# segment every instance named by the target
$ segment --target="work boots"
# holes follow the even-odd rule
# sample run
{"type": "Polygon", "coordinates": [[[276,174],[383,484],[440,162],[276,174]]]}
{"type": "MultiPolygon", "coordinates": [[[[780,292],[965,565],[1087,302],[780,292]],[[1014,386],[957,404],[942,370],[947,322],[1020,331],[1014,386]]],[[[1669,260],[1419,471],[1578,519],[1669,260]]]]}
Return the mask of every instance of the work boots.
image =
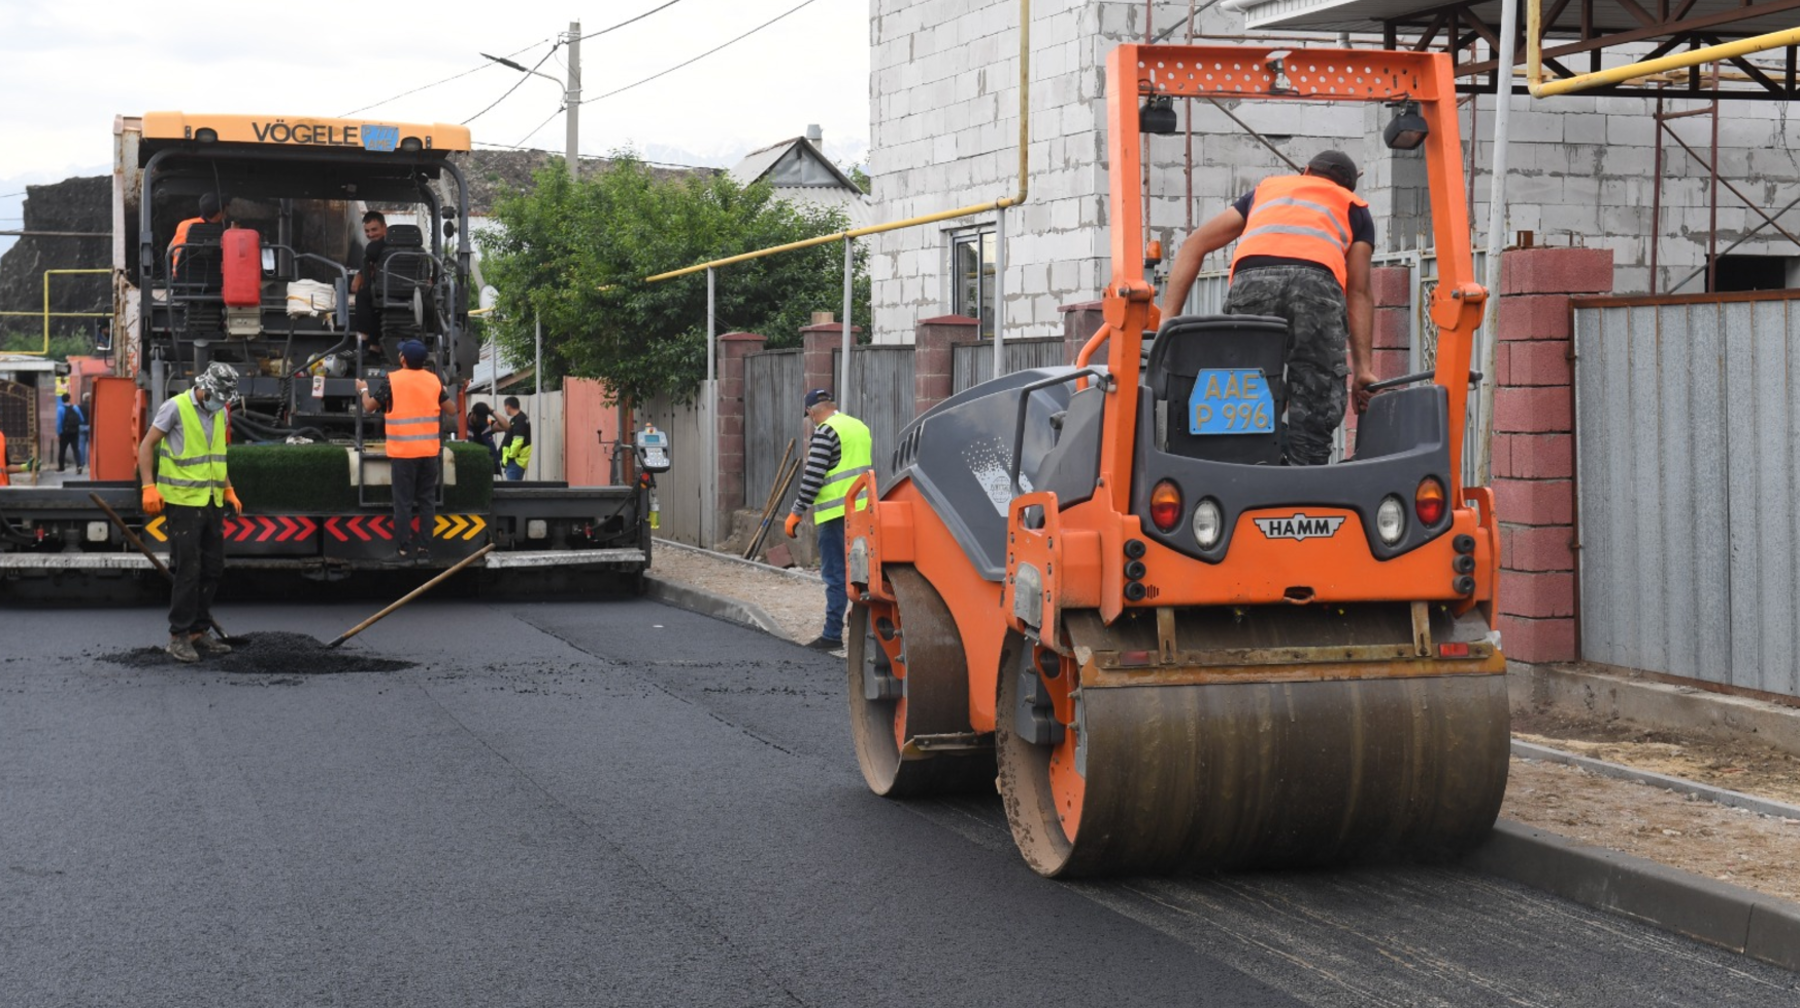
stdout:
{"type": "Polygon", "coordinates": [[[193,663],[199,661],[199,655],[192,639],[186,635],[173,635],[165,649],[168,654],[176,660],[185,663],[193,663]]]}
{"type": "Polygon", "coordinates": [[[200,655],[209,656],[218,656],[228,654],[233,650],[231,646],[207,633],[201,633],[193,636],[190,640],[194,650],[200,655]]]}

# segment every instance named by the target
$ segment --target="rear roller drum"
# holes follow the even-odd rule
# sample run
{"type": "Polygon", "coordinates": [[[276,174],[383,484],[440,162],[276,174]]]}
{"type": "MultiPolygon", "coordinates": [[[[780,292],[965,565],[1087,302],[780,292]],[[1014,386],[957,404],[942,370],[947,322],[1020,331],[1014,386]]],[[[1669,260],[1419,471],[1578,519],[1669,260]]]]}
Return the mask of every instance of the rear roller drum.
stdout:
{"type": "Polygon", "coordinates": [[[1504,676],[1489,674],[1284,683],[1224,683],[1073,689],[1074,663],[1015,638],[1006,647],[999,679],[996,742],[1000,788],[1016,844],[1032,868],[1045,876],[1167,872],[1336,863],[1370,856],[1437,857],[1469,848],[1485,837],[1497,815],[1506,783],[1509,725],[1504,676]]]}
{"type": "Polygon", "coordinates": [[[871,790],[884,796],[903,797],[964,792],[993,786],[994,768],[990,738],[976,736],[969,727],[967,667],[960,636],[947,606],[929,583],[911,567],[889,566],[885,572],[898,602],[892,604],[876,601],[852,605],[847,640],[847,681],[854,742],[861,770],[871,790]]]}

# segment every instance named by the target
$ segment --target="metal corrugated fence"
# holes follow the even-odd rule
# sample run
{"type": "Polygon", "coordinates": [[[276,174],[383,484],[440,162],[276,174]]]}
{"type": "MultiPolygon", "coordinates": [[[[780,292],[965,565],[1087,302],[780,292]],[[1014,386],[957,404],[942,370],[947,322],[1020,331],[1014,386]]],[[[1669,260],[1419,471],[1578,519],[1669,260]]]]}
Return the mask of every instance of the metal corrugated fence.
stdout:
{"type": "Polygon", "coordinates": [[[1800,306],[1787,298],[1642,299],[1575,310],[1577,494],[1580,541],[1581,653],[1587,660],[1800,697],[1800,648],[1796,647],[1795,581],[1800,580],[1800,444],[1794,371],[1800,364],[1800,306]]]}

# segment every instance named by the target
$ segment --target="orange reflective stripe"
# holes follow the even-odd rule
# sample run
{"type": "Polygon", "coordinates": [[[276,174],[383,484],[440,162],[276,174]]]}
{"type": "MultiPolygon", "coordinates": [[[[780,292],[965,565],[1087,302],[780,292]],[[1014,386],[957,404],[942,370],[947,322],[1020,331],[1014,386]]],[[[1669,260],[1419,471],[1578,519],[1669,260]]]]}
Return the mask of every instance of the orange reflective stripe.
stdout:
{"type": "Polygon", "coordinates": [[[1314,176],[1281,176],[1265,180],[1255,190],[1250,214],[1234,253],[1232,265],[1234,275],[1239,262],[1249,256],[1271,256],[1316,262],[1331,270],[1341,286],[1346,284],[1346,254],[1353,238],[1349,215],[1350,207],[1368,205],[1351,191],[1330,180],[1314,176]]]}
{"type": "Polygon", "coordinates": [[[440,398],[443,386],[434,374],[423,369],[402,369],[388,374],[392,398],[391,407],[385,418],[387,447],[386,452],[390,458],[421,458],[436,457],[440,451],[440,398]]]}

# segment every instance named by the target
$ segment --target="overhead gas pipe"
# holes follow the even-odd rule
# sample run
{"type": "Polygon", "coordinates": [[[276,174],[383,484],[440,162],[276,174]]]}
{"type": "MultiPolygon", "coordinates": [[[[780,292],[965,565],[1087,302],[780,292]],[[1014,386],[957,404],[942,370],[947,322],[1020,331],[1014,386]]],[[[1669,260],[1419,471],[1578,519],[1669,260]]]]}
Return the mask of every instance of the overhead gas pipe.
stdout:
{"type": "Polygon", "coordinates": [[[1542,98],[1577,92],[1705,63],[1717,62],[1763,51],[1800,44],[1800,28],[1789,29],[1639,62],[1547,82],[1543,78],[1541,34],[1541,0],[1527,0],[1527,25],[1526,30],[1528,91],[1534,98],[1542,98]]]}

